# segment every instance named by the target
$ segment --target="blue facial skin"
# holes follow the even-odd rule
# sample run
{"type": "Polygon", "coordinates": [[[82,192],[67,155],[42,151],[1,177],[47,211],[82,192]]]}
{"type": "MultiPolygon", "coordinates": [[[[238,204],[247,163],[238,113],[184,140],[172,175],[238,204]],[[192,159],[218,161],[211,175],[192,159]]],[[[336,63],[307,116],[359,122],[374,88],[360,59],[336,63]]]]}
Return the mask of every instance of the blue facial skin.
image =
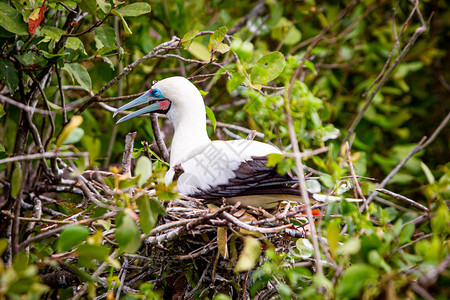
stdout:
{"type": "Polygon", "coordinates": [[[151,97],[162,98],[163,98],[162,94],[161,94],[160,90],[156,89],[152,89],[150,95],[151,97]]]}

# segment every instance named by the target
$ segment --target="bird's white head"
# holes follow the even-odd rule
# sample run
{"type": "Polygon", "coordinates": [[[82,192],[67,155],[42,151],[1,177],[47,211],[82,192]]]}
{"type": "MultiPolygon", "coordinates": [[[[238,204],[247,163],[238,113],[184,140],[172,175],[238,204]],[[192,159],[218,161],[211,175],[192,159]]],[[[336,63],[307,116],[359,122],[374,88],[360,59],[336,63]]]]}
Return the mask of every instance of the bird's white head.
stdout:
{"type": "Polygon", "coordinates": [[[203,99],[199,91],[190,81],[183,77],[179,76],[175,76],[164,79],[155,83],[152,88],[136,99],[128,103],[117,109],[114,115],[123,110],[143,104],[148,103],[149,105],[139,110],[120,119],[117,123],[119,123],[145,113],[154,112],[162,113],[166,114],[176,129],[179,125],[179,121],[183,118],[205,118],[205,111],[203,99]]]}

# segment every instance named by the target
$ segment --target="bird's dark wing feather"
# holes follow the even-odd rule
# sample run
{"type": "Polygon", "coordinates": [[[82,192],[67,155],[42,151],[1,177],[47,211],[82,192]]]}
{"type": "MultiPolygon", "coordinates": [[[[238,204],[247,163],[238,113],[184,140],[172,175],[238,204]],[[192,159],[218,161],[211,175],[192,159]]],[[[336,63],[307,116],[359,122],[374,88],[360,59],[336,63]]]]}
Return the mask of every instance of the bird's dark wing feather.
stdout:
{"type": "Polygon", "coordinates": [[[281,175],[277,173],[276,166],[272,167],[267,167],[267,156],[259,156],[257,157],[252,157],[252,160],[246,161],[241,164],[238,169],[234,171],[236,176],[234,178],[230,179],[228,183],[209,188],[208,190],[201,190],[190,196],[205,199],[217,199],[248,195],[277,194],[283,194],[300,195],[298,188],[291,188],[290,186],[298,182],[297,179],[287,175],[281,175]]]}

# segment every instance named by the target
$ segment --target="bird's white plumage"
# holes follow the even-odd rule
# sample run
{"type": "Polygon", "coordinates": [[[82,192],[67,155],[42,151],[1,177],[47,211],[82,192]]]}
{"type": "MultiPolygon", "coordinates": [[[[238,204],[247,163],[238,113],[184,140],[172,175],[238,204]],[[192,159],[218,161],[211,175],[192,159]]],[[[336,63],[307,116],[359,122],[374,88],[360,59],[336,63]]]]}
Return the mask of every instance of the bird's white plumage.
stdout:
{"type": "MultiPolygon", "coordinates": [[[[243,162],[251,161],[253,156],[265,156],[272,153],[281,153],[276,147],[255,141],[243,140],[236,140],[232,141],[212,141],[190,153],[191,155],[184,160],[178,162],[184,172],[178,177],[178,189],[180,193],[191,195],[196,193],[200,190],[207,190],[213,187],[226,184],[232,179],[236,177],[235,172],[243,162]]],[[[171,182],[175,173],[173,164],[170,168],[166,175],[166,183],[171,182]]]]}
{"type": "MultiPolygon", "coordinates": [[[[174,135],[171,146],[170,167],[165,177],[166,184],[170,184],[174,179],[178,180],[177,185],[179,192],[187,195],[203,197],[207,199],[214,199],[225,197],[232,203],[240,202],[245,205],[268,207],[273,206],[278,201],[302,201],[297,189],[288,187],[297,180],[287,175],[279,175],[274,168],[268,168],[265,164],[267,155],[273,153],[281,154],[280,150],[271,145],[255,141],[244,140],[224,141],[211,141],[207,135],[206,126],[206,113],[203,99],[198,89],[184,77],[170,77],[154,84],[151,90],[158,90],[159,97],[148,100],[164,101],[169,100],[171,104],[166,114],[174,127],[174,135]]],[[[145,102],[149,93],[119,108],[116,112],[145,102]]],[[[310,197],[321,201],[336,201],[341,198],[316,194],[311,194],[310,197]]],[[[152,110],[159,107],[157,103],[149,106],[152,110]]],[[[358,201],[360,199],[349,199],[358,201]]]]}
{"type": "Polygon", "coordinates": [[[172,104],[167,116],[174,127],[174,135],[171,146],[170,168],[165,177],[166,184],[171,183],[175,173],[174,166],[180,165],[183,171],[178,180],[177,186],[180,193],[191,195],[200,190],[206,190],[212,187],[228,183],[235,175],[234,171],[244,162],[251,160],[251,156],[265,156],[272,153],[281,153],[279,149],[271,145],[255,141],[244,140],[226,141],[211,141],[207,135],[206,126],[206,114],[203,99],[199,91],[193,84],[183,77],[171,77],[160,81],[153,85],[152,89],[159,89],[164,97],[170,100],[172,104]]]}

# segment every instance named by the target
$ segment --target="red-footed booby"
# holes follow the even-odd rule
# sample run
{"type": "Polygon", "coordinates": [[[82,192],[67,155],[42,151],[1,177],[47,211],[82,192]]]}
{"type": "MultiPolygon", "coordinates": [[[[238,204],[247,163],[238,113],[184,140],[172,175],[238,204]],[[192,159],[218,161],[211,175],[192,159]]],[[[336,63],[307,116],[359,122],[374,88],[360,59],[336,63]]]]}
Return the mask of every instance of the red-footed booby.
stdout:
{"type": "MultiPolygon", "coordinates": [[[[156,83],[140,97],[117,109],[114,116],[120,111],[146,103],[149,105],[120,119],[117,123],[124,121],[145,113],[154,112],[166,114],[168,118],[174,127],[174,134],[171,146],[170,163],[170,168],[165,176],[165,183],[168,184],[177,179],[177,187],[179,192],[192,197],[210,200],[226,198],[228,202],[233,203],[241,202],[241,205],[267,208],[275,205],[282,200],[301,202],[300,191],[296,188],[289,187],[299,181],[291,176],[278,174],[275,167],[266,167],[267,155],[274,153],[283,154],[277,147],[261,142],[248,140],[212,141],[208,137],[206,127],[206,113],[203,99],[198,89],[184,77],[170,77],[156,83]]],[[[332,200],[338,200],[342,198],[308,193],[312,198],[319,201],[332,200]]]]}

